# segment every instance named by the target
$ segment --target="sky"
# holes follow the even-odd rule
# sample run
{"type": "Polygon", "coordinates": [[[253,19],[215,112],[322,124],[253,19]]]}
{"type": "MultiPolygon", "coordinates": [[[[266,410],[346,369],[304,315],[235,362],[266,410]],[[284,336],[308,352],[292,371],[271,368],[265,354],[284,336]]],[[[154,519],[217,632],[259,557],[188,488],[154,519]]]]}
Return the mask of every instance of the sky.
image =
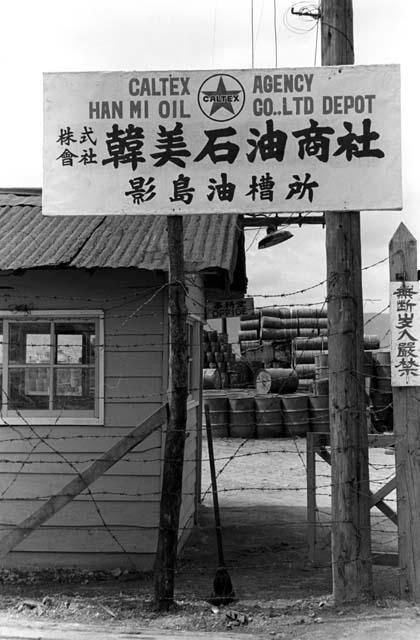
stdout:
{"type": "MultiPolygon", "coordinates": [[[[320,42],[315,22],[292,17],[289,10],[294,3],[284,0],[147,0],[73,0],[69,3],[58,0],[15,0],[2,5],[2,36],[0,40],[2,95],[0,102],[0,187],[42,187],[42,126],[43,118],[42,73],[63,71],[166,70],[273,68],[277,62],[277,67],[320,66],[320,42]],[[276,6],[276,32],[273,26],[276,6]]],[[[396,63],[401,64],[403,211],[361,212],[362,244],[362,262],[365,267],[384,261],[363,271],[364,312],[379,312],[388,305],[388,243],[400,222],[404,222],[414,236],[419,236],[420,186],[417,157],[418,142],[416,121],[419,105],[418,69],[417,55],[420,6],[412,0],[398,3],[390,0],[353,0],[355,64],[383,64],[396,63]]],[[[252,230],[246,232],[248,293],[255,296],[256,307],[274,304],[305,304],[325,301],[325,286],[309,288],[326,279],[325,230],[320,226],[293,227],[294,238],[280,245],[259,252],[256,245],[265,232],[252,230]],[[303,293],[290,296],[290,292],[309,289],[303,293]]]]}

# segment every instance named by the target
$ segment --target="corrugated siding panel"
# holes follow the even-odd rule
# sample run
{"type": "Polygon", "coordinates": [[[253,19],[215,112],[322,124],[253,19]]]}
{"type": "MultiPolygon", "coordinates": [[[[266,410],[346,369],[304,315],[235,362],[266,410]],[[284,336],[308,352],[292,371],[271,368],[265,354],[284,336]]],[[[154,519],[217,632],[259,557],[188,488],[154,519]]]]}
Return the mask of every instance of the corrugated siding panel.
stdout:
{"type": "MultiPolygon", "coordinates": [[[[2,230],[0,237],[0,269],[4,270],[63,265],[81,268],[106,267],[113,268],[128,267],[168,271],[166,227],[166,216],[74,216],[46,217],[42,216],[40,195],[29,196],[0,192],[0,222],[2,230]]],[[[185,253],[186,271],[193,272],[217,268],[223,269],[232,274],[236,265],[238,241],[240,232],[235,215],[206,215],[184,216],[185,253]]]]}

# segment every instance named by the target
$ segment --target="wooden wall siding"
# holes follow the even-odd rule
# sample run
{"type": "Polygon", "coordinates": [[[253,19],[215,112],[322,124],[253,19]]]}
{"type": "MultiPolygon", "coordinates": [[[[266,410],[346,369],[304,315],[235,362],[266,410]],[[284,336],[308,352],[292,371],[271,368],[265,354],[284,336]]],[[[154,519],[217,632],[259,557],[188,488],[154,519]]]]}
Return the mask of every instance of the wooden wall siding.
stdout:
{"type": "Polygon", "coordinates": [[[197,481],[197,431],[198,406],[192,406],[188,412],[187,423],[187,432],[188,436],[185,443],[184,458],[183,481],[183,497],[180,514],[180,536],[182,536],[185,529],[191,529],[193,522],[192,517],[195,511],[195,497],[197,481]]]}
{"type": "Polygon", "coordinates": [[[28,552],[14,552],[5,557],[2,561],[2,568],[36,568],[40,567],[49,568],[66,568],[71,567],[82,568],[92,570],[101,570],[115,568],[117,567],[131,569],[136,568],[141,571],[152,571],[154,563],[155,553],[121,553],[121,551],[116,553],[104,552],[87,553],[83,554],[71,552],[53,552],[55,551],[42,552],[38,550],[36,553],[28,552]]]}
{"type": "MultiPolygon", "coordinates": [[[[148,305],[143,304],[163,283],[163,277],[136,270],[105,270],[92,273],[70,270],[36,270],[19,277],[11,276],[4,278],[4,285],[14,287],[1,299],[0,307],[5,309],[24,304],[37,309],[102,309],[105,313],[105,387],[105,424],[101,426],[71,426],[1,427],[0,434],[0,528],[2,534],[38,507],[40,497],[47,497],[63,486],[74,474],[71,464],[80,470],[163,403],[166,386],[162,378],[165,328],[164,323],[165,294],[161,291],[148,305]],[[47,439],[45,443],[37,439],[37,434],[47,439]],[[49,444],[60,453],[53,453],[49,444]]],[[[103,526],[98,509],[113,534],[127,551],[134,553],[139,567],[148,566],[155,549],[160,485],[161,432],[156,432],[90,487],[97,506],[86,491],[27,539],[6,559],[5,566],[17,564],[78,564],[82,566],[130,566],[132,561],[103,526]]]]}
{"type": "MultiPolygon", "coordinates": [[[[47,497],[63,486],[74,474],[74,469],[82,469],[128,431],[141,422],[165,401],[168,382],[166,293],[162,290],[147,305],[143,304],[164,283],[163,276],[136,270],[103,270],[90,273],[65,269],[27,271],[21,276],[2,277],[2,285],[14,287],[0,296],[0,309],[25,304],[37,309],[103,309],[105,313],[105,387],[105,425],[0,427],[0,535],[4,534],[13,526],[40,506],[40,498],[47,497]]],[[[25,540],[3,561],[2,566],[30,566],[133,567],[147,570],[152,568],[157,539],[162,462],[162,431],[158,430],[90,487],[97,505],[86,491],[25,540]],[[112,534],[103,526],[98,509],[112,534]]],[[[185,534],[191,526],[195,508],[193,496],[196,484],[195,464],[191,461],[197,454],[197,409],[194,405],[189,411],[188,420],[189,437],[186,444],[186,461],[183,484],[184,497],[180,522],[185,534]]],[[[194,300],[203,299],[199,288],[194,290],[194,300]]]]}

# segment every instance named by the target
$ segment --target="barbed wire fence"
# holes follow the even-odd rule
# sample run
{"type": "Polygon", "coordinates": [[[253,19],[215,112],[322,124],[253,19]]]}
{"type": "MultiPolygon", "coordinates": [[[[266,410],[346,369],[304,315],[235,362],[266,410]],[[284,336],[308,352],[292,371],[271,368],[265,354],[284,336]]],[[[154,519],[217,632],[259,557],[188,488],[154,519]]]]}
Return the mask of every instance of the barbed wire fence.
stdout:
{"type": "MultiPolygon", "coordinates": [[[[237,549],[227,561],[231,571],[270,570],[273,558],[241,553],[241,531],[247,538],[242,548],[259,547],[259,504],[266,508],[266,543],[271,529],[273,538],[267,549],[278,549],[278,545],[297,538],[303,555],[306,548],[306,528],[308,524],[306,512],[307,486],[306,439],[285,430],[282,436],[265,439],[254,438],[256,432],[244,438],[215,438],[215,447],[218,487],[222,512],[231,539],[229,549],[237,549]],[[282,530],[280,543],[274,541],[282,530]],[[270,510],[274,513],[270,519],[267,514],[270,510]],[[231,511],[234,515],[232,523],[229,516],[231,511]]],[[[16,425],[5,420],[0,435],[0,506],[24,503],[36,503],[48,500],[54,493],[45,481],[40,482],[39,489],[31,487],[33,476],[49,476],[52,466],[58,476],[79,475],[84,466],[96,460],[94,452],[103,448],[105,442],[116,441],[130,425],[107,423],[106,430],[96,434],[94,428],[84,433],[82,428],[69,430],[60,425],[61,412],[53,424],[45,427],[33,425],[23,412],[17,411],[22,424],[16,425]],[[84,445],[97,441],[97,445],[85,450],[84,445]]],[[[142,523],[140,516],[136,522],[122,524],[110,517],[107,503],[134,503],[140,510],[145,503],[159,503],[160,491],[158,474],[147,477],[141,472],[150,465],[163,463],[160,443],[125,455],[118,464],[132,465],[129,475],[143,475],[145,487],[127,485],[122,489],[111,479],[94,487],[87,487],[80,499],[91,502],[98,520],[64,526],[73,531],[102,529],[108,536],[114,552],[126,558],[123,563],[134,570],[139,566],[136,557],[138,547],[125,532],[134,531],[155,534],[158,522],[142,523]]],[[[148,332],[132,334],[126,331],[127,320],[144,319],[161,322],[160,312],[147,309],[165,289],[167,284],[148,288],[139,295],[121,296],[119,303],[110,295],[105,311],[119,322],[117,329],[107,334],[104,343],[96,343],[93,349],[113,353],[142,352],[145,348],[160,349],[168,345],[162,334],[155,337],[148,332]],[[131,342],[118,344],[118,338],[128,338],[131,342]],[[124,314],[124,308],[135,304],[135,308],[124,314]],[[116,338],[110,347],[108,337],[116,338]]],[[[322,527],[330,526],[331,474],[327,462],[318,459],[317,484],[318,507],[315,524],[322,527]]],[[[166,400],[165,392],[144,393],[140,388],[137,394],[115,393],[115,388],[94,394],[95,398],[110,403],[126,403],[133,406],[151,403],[163,404],[166,400]]],[[[382,451],[374,450],[369,465],[372,487],[386,483],[396,471],[392,456],[385,457],[382,451]]],[[[397,530],[381,515],[372,519],[373,551],[386,547],[396,550],[397,530]]],[[[201,499],[203,507],[210,511],[210,484],[205,436],[203,438],[202,468],[203,472],[201,499]]],[[[215,565],[208,557],[201,563],[188,563],[188,559],[180,561],[180,571],[187,571],[191,575],[213,570],[215,565]]],[[[196,536],[210,538],[214,529],[210,516],[198,522],[196,536]]],[[[0,530],[7,531],[17,526],[16,518],[0,516],[0,530]]],[[[193,451],[193,455],[187,452],[184,462],[196,465],[201,452],[193,451]]],[[[63,531],[63,524],[47,523],[42,527],[47,531],[63,531]]],[[[284,293],[283,297],[307,292],[326,283],[323,281],[298,292],[284,293]]],[[[199,441],[195,426],[188,427],[188,439],[199,441]]],[[[190,520],[181,527],[180,537],[193,527],[190,520]]],[[[184,499],[195,497],[195,489],[184,493],[184,499]]],[[[280,407],[279,416],[284,423],[287,412],[280,407]]],[[[386,498],[391,507],[395,508],[395,496],[386,498]]],[[[203,302],[192,296],[197,307],[203,302]]],[[[99,303],[100,298],[91,298],[90,303],[99,303]]],[[[193,394],[201,389],[192,386],[190,390],[193,394]]],[[[195,315],[205,318],[203,309],[195,315]]],[[[58,304],[61,296],[51,296],[58,304]]],[[[376,316],[388,312],[386,306],[376,316]]],[[[332,566],[330,560],[324,563],[325,568],[332,566]]],[[[366,268],[382,264],[382,260],[366,268]]],[[[353,374],[360,379],[360,371],[353,374]]],[[[308,431],[311,426],[308,416],[308,431]]],[[[366,391],[362,384],[361,393],[366,391]]]]}

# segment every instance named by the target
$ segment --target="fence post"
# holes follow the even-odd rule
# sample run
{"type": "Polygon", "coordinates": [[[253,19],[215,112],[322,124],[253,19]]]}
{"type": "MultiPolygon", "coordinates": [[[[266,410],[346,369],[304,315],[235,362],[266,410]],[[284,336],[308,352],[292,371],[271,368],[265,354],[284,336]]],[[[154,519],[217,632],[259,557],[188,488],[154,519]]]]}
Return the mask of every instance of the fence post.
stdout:
{"type": "MultiPolygon", "coordinates": [[[[408,387],[393,387],[393,399],[397,492],[398,532],[398,541],[401,597],[420,602],[420,387],[406,386],[408,387]]],[[[417,281],[417,241],[402,222],[391,239],[389,247],[390,281],[417,281]]]]}

